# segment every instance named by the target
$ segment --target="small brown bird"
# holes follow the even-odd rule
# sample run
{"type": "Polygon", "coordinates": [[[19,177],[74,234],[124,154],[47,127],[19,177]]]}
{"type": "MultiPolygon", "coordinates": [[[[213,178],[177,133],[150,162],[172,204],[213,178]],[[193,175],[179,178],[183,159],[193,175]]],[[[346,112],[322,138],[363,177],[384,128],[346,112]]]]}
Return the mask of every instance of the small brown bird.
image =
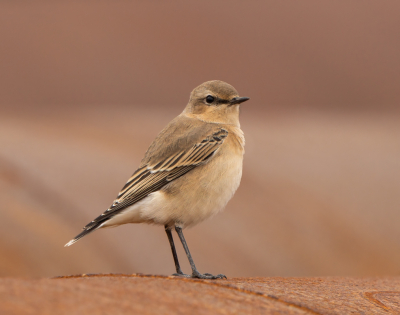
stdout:
{"type": "Polygon", "coordinates": [[[203,83],[192,91],[189,102],[183,112],[169,123],[154,140],[147,151],[139,167],[126,183],[109,209],[85,226],[82,232],[64,246],[70,246],[86,235],[100,228],[112,227],[128,223],[147,223],[164,225],[170,244],[175,264],[177,276],[210,279],[227,278],[223,275],[202,274],[197,270],[182,232],[184,228],[195,225],[221,211],[232,197],[240,184],[245,141],[239,122],[239,105],[248,100],[248,97],[240,97],[235,88],[224,82],[216,80],[203,83]],[[174,227],[181,241],[192,268],[191,276],[184,274],[180,267],[171,231],[174,227]]]}

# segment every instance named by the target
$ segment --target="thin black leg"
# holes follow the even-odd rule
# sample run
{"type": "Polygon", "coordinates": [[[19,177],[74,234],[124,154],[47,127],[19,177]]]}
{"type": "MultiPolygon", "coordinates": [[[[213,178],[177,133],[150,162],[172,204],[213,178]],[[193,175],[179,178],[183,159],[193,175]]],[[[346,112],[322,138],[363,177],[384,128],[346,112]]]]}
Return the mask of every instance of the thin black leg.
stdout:
{"type": "Polygon", "coordinates": [[[207,279],[222,279],[227,278],[225,275],[221,274],[215,276],[207,273],[203,274],[200,273],[197,269],[195,265],[193,260],[186,242],[182,231],[182,228],[175,226],[175,229],[180,239],[183,246],[192,269],[192,278],[207,279]]]}
{"type": "Polygon", "coordinates": [[[174,243],[173,238],[171,231],[171,228],[166,225],[165,228],[166,233],[168,238],[173,256],[174,261],[176,270],[176,274],[173,275],[184,276],[189,276],[185,274],[184,274],[181,269],[180,266],[174,243]]]}

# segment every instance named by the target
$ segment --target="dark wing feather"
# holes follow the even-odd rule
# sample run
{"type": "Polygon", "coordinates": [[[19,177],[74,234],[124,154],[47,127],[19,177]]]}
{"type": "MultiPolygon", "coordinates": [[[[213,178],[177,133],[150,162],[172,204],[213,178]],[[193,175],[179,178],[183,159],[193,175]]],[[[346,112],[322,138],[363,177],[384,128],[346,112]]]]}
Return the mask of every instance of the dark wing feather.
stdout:
{"type": "Polygon", "coordinates": [[[156,163],[149,162],[141,165],[130,178],[124,186],[109,209],[95,219],[84,227],[84,231],[74,239],[76,241],[98,227],[103,223],[129,206],[141,200],[150,194],[161,189],[163,186],[185,174],[199,165],[207,161],[218,149],[221,146],[228,134],[227,130],[223,128],[219,128],[210,135],[185,150],[176,152],[176,153],[156,163]]]}

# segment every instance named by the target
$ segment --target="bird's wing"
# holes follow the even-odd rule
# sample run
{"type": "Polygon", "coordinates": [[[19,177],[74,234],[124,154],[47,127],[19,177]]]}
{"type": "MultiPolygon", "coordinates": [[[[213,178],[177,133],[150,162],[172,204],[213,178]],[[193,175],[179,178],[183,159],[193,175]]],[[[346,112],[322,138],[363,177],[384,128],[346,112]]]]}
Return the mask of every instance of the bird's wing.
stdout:
{"type": "Polygon", "coordinates": [[[72,244],[90,232],[98,228],[103,223],[129,206],[141,200],[150,194],[159,190],[167,184],[207,161],[213,156],[223,143],[228,134],[227,130],[223,128],[215,129],[200,141],[196,141],[188,144],[185,149],[175,152],[169,156],[160,158],[159,160],[149,159],[146,163],[146,157],[141,165],[126,183],[109,209],[85,226],[82,233],[75,237],[68,245],[72,244]]]}

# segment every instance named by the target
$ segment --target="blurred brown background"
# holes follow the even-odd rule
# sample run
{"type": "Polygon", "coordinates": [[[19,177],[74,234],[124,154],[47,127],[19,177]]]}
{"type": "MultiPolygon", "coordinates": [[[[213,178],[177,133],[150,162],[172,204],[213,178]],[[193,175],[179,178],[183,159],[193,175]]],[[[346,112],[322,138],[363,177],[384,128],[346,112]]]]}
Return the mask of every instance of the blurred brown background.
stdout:
{"type": "MultiPolygon", "coordinates": [[[[163,227],[132,225],[97,231],[68,249],[63,247],[87,223],[107,208],[139,162],[147,147],[159,131],[183,109],[193,88],[205,81],[219,79],[230,83],[252,100],[242,106],[241,123],[247,139],[243,181],[240,188],[223,213],[186,232],[187,241],[200,271],[237,276],[395,275],[400,274],[400,75],[400,3],[396,1],[276,1],[34,1],[1,1],[0,9],[0,276],[50,276],[79,273],[115,272],[171,274],[174,270],[172,257],[163,227]]],[[[177,244],[185,271],[189,269],[181,245],[177,244]]]]}

